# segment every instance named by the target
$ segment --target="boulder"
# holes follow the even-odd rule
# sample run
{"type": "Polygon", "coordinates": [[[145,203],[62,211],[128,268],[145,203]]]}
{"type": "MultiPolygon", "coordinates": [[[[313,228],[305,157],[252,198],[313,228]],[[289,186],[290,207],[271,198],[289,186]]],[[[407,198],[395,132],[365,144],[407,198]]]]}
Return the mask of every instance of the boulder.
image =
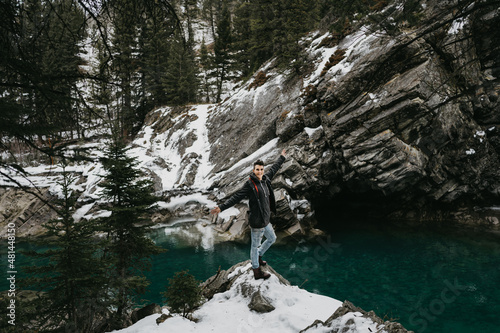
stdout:
{"type": "Polygon", "coordinates": [[[164,322],[168,319],[172,317],[172,315],[163,313],[164,314],[160,314],[162,315],[156,319],[156,324],[159,325],[164,322]]]}
{"type": "Polygon", "coordinates": [[[251,300],[248,306],[250,309],[259,313],[266,313],[275,310],[275,308],[270,302],[270,301],[261,294],[260,290],[254,292],[251,298],[251,300]]]}
{"type": "Polygon", "coordinates": [[[161,313],[161,308],[158,304],[154,303],[152,303],[147,305],[142,308],[134,310],[131,315],[131,319],[132,323],[135,323],[140,320],[144,318],[153,314],[157,314],[161,313]]]}

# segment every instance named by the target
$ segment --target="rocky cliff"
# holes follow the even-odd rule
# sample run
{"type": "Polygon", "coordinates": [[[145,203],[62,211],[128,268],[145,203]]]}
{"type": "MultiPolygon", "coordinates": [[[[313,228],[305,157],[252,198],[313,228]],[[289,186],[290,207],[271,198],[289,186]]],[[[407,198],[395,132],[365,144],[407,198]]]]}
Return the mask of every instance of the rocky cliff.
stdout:
{"type": "MultiPolygon", "coordinates": [[[[289,157],[276,183],[294,199],[308,199],[319,210],[335,210],[337,214],[360,213],[374,217],[417,222],[428,221],[450,221],[500,230],[496,206],[499,199],[500,105],[498,96],[500,87],[500,30],[500,14],[497,1],[476,2],[467,7],[456,8],[457,1],[426,1],[418,12],[424,25],[388,32],[380,29],[379,25],[363,26],[338,42],[331,34],[313,36],[304,42],[311,66],[309,74],[301,77],[283,76],[270,66],[262,69],[266,81],[262,84],[262,74],[254,78],[261,86],[252,81],[231,98],[216,108],[209,121],[209,137],[212,147],[210,159],[215,165],[214,172],[227,169],[274,138],[279,138],[278,147],[288,148],[289,157]]],[[[214,186],[230,195],[242,170],[237,168],[214,182],[214,186]]]]}

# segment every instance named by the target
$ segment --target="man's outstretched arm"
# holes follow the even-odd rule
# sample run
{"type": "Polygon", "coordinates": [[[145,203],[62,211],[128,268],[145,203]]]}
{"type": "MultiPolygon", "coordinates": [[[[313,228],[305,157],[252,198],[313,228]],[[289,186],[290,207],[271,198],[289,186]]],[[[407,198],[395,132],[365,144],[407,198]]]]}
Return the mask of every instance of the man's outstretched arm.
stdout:
{"type": "Polygon", "coordinates": [[[219,206],[217,206],[211,210],[211,214],[217,214],[233,206],[248,196],[248,185],[247,187],[245,183],[242,188],[232,195],[229,199],[219,206]]]}
{"type": "Polygon", "coordinates": [[[278,171],[285,160],[286,156],[286,149],[283,149],[281,154],[277,161],[270,167],[268,172],[266,174],[269,179],[272,179],[277,172],[278,171]]]}

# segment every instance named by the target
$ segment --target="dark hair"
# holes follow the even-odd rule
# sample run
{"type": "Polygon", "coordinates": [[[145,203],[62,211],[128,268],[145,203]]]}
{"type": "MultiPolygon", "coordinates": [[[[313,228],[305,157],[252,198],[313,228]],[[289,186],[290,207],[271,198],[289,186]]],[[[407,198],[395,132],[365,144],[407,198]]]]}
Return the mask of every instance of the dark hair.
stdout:
{"type": "Polygon", "coordinates": [[[263,161],[259,159],[260,160],[255,161],[253,165],[253,167],[254,169],[256,165],[259,165],[264,166],[264,162],[263,161]]]}

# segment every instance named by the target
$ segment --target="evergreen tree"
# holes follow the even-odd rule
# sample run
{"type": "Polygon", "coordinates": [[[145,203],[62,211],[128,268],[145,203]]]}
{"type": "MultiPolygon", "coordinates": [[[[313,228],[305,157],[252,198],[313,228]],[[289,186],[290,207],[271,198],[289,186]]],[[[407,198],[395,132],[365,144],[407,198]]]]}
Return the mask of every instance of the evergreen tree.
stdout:
{"type": "Polygon", "coordinates": [[[34,302],[38,310],[37,326],[42,331],[50,331],[55,330],[71,332],[94,332],[97,326],[106,318],[107,308],[103,294],[105,279],[104,270],[97,258],[96,247],[97,242],[93,237],[96,229],[93,222],[84,220],[77,222],[72,217],[75,201],[71,193],[70,186],[75,180],[68,172],[63,171],[62,180],[59,184],[62,192],[62,197],[57,203],[59,218],[48,222],[44,226],[48,232],[37,241],[39,246],[47,249],[42,252],[28,252],[27,254],[38,259],[37,264],[27,268],[33,277],[28,279],[26,283],[43,292],[34,302]]]}
{"type": "Polygon", "coordinates": [[[201,72],[201,89],[203,92],[205,102],[208,103],[210,102],[212,93],[212,85],[211,81],[213,68],[213,55],[209,51],[207,46],[205,43],[205,39],[203,38],[200,48],[199,55],[199,61],[201,72]]]}
{"type": "Polygon", "coordinates": [[[312,29],[317,21],[316,8],[316,1],[304,0],[286,0],[275,3],[275,16],[273,24],[275,28],[274,30],[273,53],[278,57],[278,65],[281,67],[294,68],[295,72],[299,72],[304,64],[300,54],[302,50],[299,41],[306,33],[312,29]]]}
{"type": "Polygon", "coordinates": [[[251,35],[249,52],[251,52],[251,69],[253,73],[266,61],[270,59],[273,55],[274,25],[273,27],[274,15],[274,8],[272,0],[257,0],[254,4],[254,9],[252,10],[251,27],[251,35]]]}
{"type": "Polygon", "coordinates": [[[80,51],[80,43],[85,36],[85,25],[84,16],[80,8],[70,0],[61,0],[46,2],[34,0],[26,1],[11,1],[2,3],[0,14],[0,33],[2,45],[0,52],[0,70],[2,74],[2,84],[0,88],[0,106],[10,128],[6,128],[4,132],[30,143],[35,142],[34,134],[45,145],[46,139],[50,136],[52,143],[58,139],[62,132],[77,128],[77,116],[74,95],[77,79],[81,77],[78,66],[82,63],[78,55],[80,51]],[[11,130],[13,123],[21,125],[23,130],[11,130]]]}
{"type": "Polygon", "coordinates": [[[232,41],[231,22],[231,16],[227,5],[225,2],[220,17],[217,24],[217,31],[214,48],[214,59],[216,70],[216,82],[217,89],[216,102],[220,102],[224,81],[227,79],[229,66],[231,56],[230,51],[232,41]]]}
{"type": "Polygon", "coordinates": [[[216,26],[217,18],[220,13],[222,9],[222,2],[225,0],[202,0],[202,10],[201,15],[204,20],[209,23],[212,35],[215,39],[216,33],[216,26]]]}
{"type": "Polygon", "coordinates": [[[110,202],[111,215],[102,219],[100,223],[101,231],[105,233],[107,241],[103,255],[103,261],[110,266],[110,281],[108,294],[112,295],[111,301],[115,309],[112,319],[111,328],[121,328],[126,320],[125,315],[134,302],[133,297],[144,292],[149,283],[143,275],[144,270],[149,269],[151,256],[161,252],[161,248],[157,247],[147,235],[147,229],[150,224],[144,217],[156,199],[153,195],[152,181],[145,179],[141,179],[141,173],[138,169],[136,159],[127,155],[128,150],[122,140],[115,140],[109,147],[101,161],[106,172],[102,185],[103,189],[102,197],[110,202]]]}
{"type": "Polygon", "coordinates": [[[182,13],[183,13],[182,17],[185,24],[187,35],[186,37],[188,41],[193,42],[194,42],[194,34],[193,25],[198,16],[198,11],[197,0],[182,0],[183,9],[182,13]]]}
{"type": "Polygon", "coordinates": [[[171,17],[167,15],[162,7],[158,6],[154,6],[148,10],[148,15],[145,21],[140,38],[142,42],[142,46],[140,50],[142,55],[139,60],[143,82],[144,92],[145,98],[149,98],[147,105],[151,105],[150,111],[152,107],[166,105],[168,100],[164,84],[170,59],[170,45],[171,41],[174,37],[174,33],[177,28],[176,21],[171,17]]]}
{"type": "Polygon", "coordinates": [[[118,88],[116,96],[118,102],[117,107],[117,117],[121,132],[124,137],[131,135],[137,120],[135,113],[136,100],[134,94],[137,90],[137,78],[135,77],[137,70],[137,54],[138,50],[137,39],[137,32],[138,16],[140,15],[139,4],[132,0],[124,0],[119,2],[113,8],[113,28],[114,30],[112,43],[114,52],[113,56],[112,67],[117,79],[118,88]]]}
{"type": "Polygon", "coordinates": [[[103,41],[99,40],[96,44],[97,53],[97,57],[99,64],[95,74],[96,80],[92,82],[92,90],[91,95],[92,99],[91,101],[95,108],[100,110],[101,118],[113,119],[115,118],[114,109],[112,108],[113,92],[110,83],[112,80],[112,72],[109,64],[111,60],[111,56],[103,41]]]}
{"type": "Polygon", "coordinates": [[[164,80],[164,84],[168,102],[174,105],[181,105],[197,101],[197,93],[199,85],[198,76],[198,70],[192,41],[186,41],[181,34],[181,32],[176,32],[175,37],[171,42],[169,51],[170,57],[166,75],[164,80]]]}
{"type": "Polygon", "coordinates": [[[173,278],[169,278],[169,285],[166,292],[163,293],[164,296],[173,313],[181,313],[183,317],[187,317],[195,308],[199,306],[202,300],[200,281],[197,281],[194,276],[188,273],[187,271],[176,272],[173,278]]]}
{"type": "Polygon", "coordinates": [[[233,19],[233,45],[232,49],[234,53],[234,61],[232,68],[235,72],[239,72],[239,76],[242,78],[248,78],[253,74],[254,68],[254,57],[251,49],[252,33],[253,35],[251,20],[252,20],[253,4],[249,0],[245,0],[237,5],[233,19]]]}

